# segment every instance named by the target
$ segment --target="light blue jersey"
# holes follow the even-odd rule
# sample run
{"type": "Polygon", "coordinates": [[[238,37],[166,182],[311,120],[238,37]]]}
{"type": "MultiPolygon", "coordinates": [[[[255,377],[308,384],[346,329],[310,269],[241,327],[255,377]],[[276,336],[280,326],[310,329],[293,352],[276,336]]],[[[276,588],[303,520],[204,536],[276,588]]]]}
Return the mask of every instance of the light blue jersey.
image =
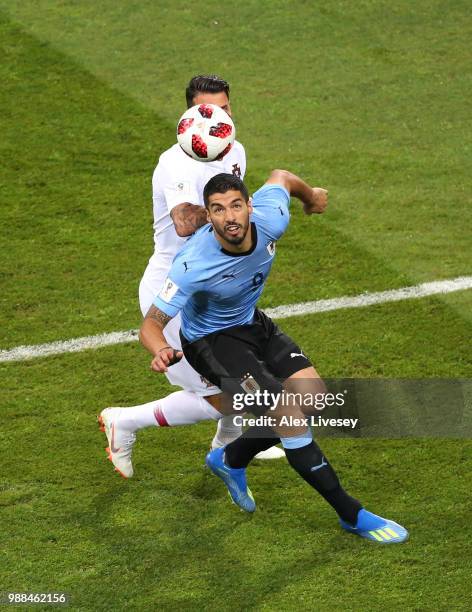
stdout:
{"type": "Polygon", "coordinates": [[[261,294],[271,268],[275,253],[275,243],[284,233],[288,225],[290,196],[283,186],[268,183],[253,195],[253,212],[250,218],[253,235],[253,247],[244,254],[234,254],[223,249],[210,224],[203,226],[189,239],[183,248],[175,257],[163,288],[153,304],[169,316],[173,317],[182,310],[181,330],[187,340],[192,341],[225,328],[252,323],[256,304],[261,294]]]}

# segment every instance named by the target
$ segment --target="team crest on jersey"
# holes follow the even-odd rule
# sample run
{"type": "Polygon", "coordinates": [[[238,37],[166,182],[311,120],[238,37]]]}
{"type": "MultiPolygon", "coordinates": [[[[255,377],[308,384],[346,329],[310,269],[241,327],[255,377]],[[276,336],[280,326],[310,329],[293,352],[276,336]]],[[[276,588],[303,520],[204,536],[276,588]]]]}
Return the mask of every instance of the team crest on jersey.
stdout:
{"type": "Polygon", "coordinates": [[[276,241],[270,241],[267,245],[267,249],[268,251],[270,256],[274,256],[276,249],[276,241]]]}
{"type": "Polygon", "coordinates": [[[239,177],[237,178],[241,178],[241,169],[238,163],[236,163],[232,165],[232,173],[233,175],[239,177]]]}
{"type": "Polygon", "coordinates": [[[179,288],[170,278],[167,278],[159,295],[159,296],[163,301],[168,302],[174,297],[179,288]]]}
{"type": "Polygon", "coordinates": [[[175,184],[175,186],[176,190],[182,192],[188,192],[189,190],[189,183],[185,181],[181,181],[175,184]]]}

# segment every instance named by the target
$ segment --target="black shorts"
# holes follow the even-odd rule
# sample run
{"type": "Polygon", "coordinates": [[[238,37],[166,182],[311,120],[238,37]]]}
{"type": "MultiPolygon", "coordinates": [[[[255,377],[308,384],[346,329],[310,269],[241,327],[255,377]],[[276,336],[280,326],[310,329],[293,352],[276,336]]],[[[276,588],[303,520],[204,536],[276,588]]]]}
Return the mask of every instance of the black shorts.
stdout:
{"type": "MultiPolygon", "coordinates": [[[[180,333],[183,351],[188,361],[197,372],[231,396],[238,392],[252,394],[256,391],[274,393],[281,393],[283,388],[282,383],[293,374],[312,365],[300,348],[290,337],[283,333],[273,321],[261,311],[256,309],[253,323],[224,329],[213,333],[191,343],[180,333]]],[[[270,402],[261,410],[250,410],[253,412],[262,414],[271,407],[270,402]]]]}

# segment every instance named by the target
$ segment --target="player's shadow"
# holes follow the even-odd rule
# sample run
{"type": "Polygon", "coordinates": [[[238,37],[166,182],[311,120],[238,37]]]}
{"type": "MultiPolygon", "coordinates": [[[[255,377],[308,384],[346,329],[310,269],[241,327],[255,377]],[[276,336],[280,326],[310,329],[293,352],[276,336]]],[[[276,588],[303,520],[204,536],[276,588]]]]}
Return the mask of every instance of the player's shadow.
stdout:
{"type": "MultiPolygon", "coordinates": [[[[282,466],[275,476],[272,466],[255,464],[251,469],[251,482],[257,494],[258,508],[254,514],[245,513],[232,504],[225,487],[204,465],[200,456],[196,461],[192,454],[195,449],[189,444],[185,450],[189,452],[184,461],[166,471],[153,454],[148,471],[142,464],[138,476],[126,482],[117,476],[92,498],[88,510],[77,515],[76,521],[87,526],[107,565],[123,567],[126,571],[127,580],[136,580],[141,584],[151,585],[149,596],[156,610],[241,610],[258,609],[287,592],[293,585],[306,585],[308,599],[315,601],[317,594],[317,568],[321,562],[332,565],[355,545],[362,547],[363,543],[342,532],[333,511],[326,507],[317,517],[317,509],[323,502],[313,501],[312,508],[288,512],[284,506],[287,495],[286,487],[293,487],[288,466],[282,466]],[[189,575],[199,584],[198,588],[178,589],[176,585],[185,583],[189,575]],[[283,533],[286,519],[296,540],[294,545],[283,533]]],[[[130,593],[129,605],[136,605],[135,595],[130,593]]],[[[109,589],[105,577],[104,592],[109,589]]]]}
{"type": "Polygon", "coordinates": [[[111,514],[116,503],[120,502],[125,495],[125,497],[130,493],[127,489],[127,484],[123,478],[123,482],[118,482],[118,476],[116,476],[111,484],[103,490],[102,486],[101,492],[94,497],[93,506],[95,512],[102,522],[107,520],[108,516],[111,514]]]}
{"type": "MultiPolygon", "coordinates": [[[[289,564],[283,556],[276,561],[272,560],[255,588],[252,580],[248,582],[244,579],[254,573],[253,553],[265,546],[263,541],[253,541],[253,546],[233,547],[234,534],[258,520],[267,521],[266,511],[260,517],[244,513],[231,503],[225,488],[206,468],[200,472],[186,492],[190,502],[174,503],[172,509],[163,512],[156,510],[156,525],[164,523],[165,533],[160,542],[160,533],[153,533],[148,521],[146,527],[152,545],[142,546],[143,535],[139,524],[117,525],[115,513],[125,504],[130,504],[129,482],[114,483],[93,498],[91,513],[100,518],[96,521],[91,520],[90,512],[80,513],[74,518],[94,531],[93,539],[100,547],[103,557],[113,565],[118,562],[126,568],[128,573],[138,573],[141,584],[175,584],[176,574],[199,573],[202,595],[196,594],[196,600],[184,602],[180,593],[160,592],[155,603],[158,609],[248,610],[270,600],[276,592],[284,590],[293,580],[302,581],[313,572],[313,557],[321,551],[308,546],[289,564]],[[232,569],[237,568],[237,580],[232,569]]],[[[312,528],[309,522],[300,519],[300,529],[305,531],[312,528]]]]}
{"type": "Polygon", "coordinates": [[[206,467],[192,485],[189,492],[196,500],[212,501],[217,500],[225,496],[226,489],[223,487],[221,481],[212,475],[206,467]]]}

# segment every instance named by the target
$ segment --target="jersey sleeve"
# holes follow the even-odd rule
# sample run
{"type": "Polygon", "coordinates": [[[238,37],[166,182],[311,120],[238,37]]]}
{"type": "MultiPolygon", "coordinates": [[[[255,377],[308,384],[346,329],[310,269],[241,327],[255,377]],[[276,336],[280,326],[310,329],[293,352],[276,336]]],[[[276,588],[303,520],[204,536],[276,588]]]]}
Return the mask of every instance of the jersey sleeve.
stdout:
{"type": "Polygon", "coordinates": [[[196,183],[180,164],[172,164],[167,160],[161,158],[155,172],[153,179],[153,197],[156,197],[159,191],[163,194],[166,204],[169,213],[176,206],[185,202],[198,205],[201,204],[197,188],[196,183]]]}
{"type": "Polygon", "coordinates": [[[240,163],[241,175],[241,179],[244,179],[246,171],[246,155],[244,147],[240,142],[241,148],[240,163]]]}
{"type": "Polygon", "coordinates": [[[276,184],[266,184],[257,191],[253,196],[253,205],[255,214],[259,224],[271,239],[278,240],[286,230],[290,219],[289,207],[290,203],[290,194],[283,186],[276,184]]]}
{"type": "Polygon", "coordinates": [[[174,261],[160,292],[156,297],[153,304],[168,316],[174,317],[185,305],[194,292],[193,285],[189,275],[178,273],[182,264],[178,256],[174,261]]]}

